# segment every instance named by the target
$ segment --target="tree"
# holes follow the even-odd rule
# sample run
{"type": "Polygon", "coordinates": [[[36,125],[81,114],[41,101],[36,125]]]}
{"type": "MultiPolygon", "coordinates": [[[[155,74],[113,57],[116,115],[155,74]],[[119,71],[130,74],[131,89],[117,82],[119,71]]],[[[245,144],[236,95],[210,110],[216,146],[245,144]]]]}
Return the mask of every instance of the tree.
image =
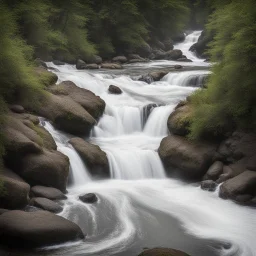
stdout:
{"type": "Polygon", "coordinates": [[[212,69],[213,73],[210,78],[207,90],[197,91],[192,97],[192,103],[195,110],[191,125],[191,132],[190,137],[195,138],[201,137],[206,134],[217,135],[222,135],[226,132],[236,128],[249,129],[255,130],[256,126],[256,79],[255,75],[256,71],[256,19],[255,0],[240,1],[236,0],[226,4],[216,5],[217,9],[212,15],[207,26],[208,30],[213,30],[216,36],[210,46],[210,53],[212,61],[216,63],[212,69]]]}

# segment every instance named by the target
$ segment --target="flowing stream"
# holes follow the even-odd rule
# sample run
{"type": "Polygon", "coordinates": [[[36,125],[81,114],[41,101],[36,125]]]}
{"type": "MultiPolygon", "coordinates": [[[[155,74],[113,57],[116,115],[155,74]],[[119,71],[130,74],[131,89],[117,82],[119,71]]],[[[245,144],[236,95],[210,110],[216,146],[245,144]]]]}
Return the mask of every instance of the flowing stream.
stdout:
{"type": "Polygon", "coordinates": [[[77,153],[68,142],[71,136],[58,131],[48,122],[42,122],[57,142],[58,150],[65,154],[69,157],[71,165],[71,183],[68,189],[68,198],[64,203],[64,210],[59,214],[77,223],[87,235],[86,240],[80,242],[55,246],[38,251],[36,255],[77,255],[106,256],[110,255],[131,256],[137,255],[146,247],[166,247],[180,249],[193,256],[256,256],[255,234],[256,222],[256,216],[253,209],[239,206],[230,201],[226,201],[218,198],[218,192],[213,193],[200,190],[199,184],[189,184],[173,179],[167,178],[157,151],[162,138],[168,135],[167,124],[168,117],[179,101],[190,95],[193,91],[202,86],[203,80],[210,72],[199,67],[210,65],[195,57],[188,49],[191,45],[196,42],[201,32],[195,31],[186,37],[185,41],[174,47],[181,49],[188,58],[193,59],[193,63],[182,63],[182,65],[198,67],[199,70],[175,72],[171,72],[160,81],[149,84],[137,80],[133,77],[149,72],[153,68],[161,69],[178,63],[171,61],[160,61],[126,65],[124,70],[118,71],[113,70],[79,71],[72,65],[56,66],[48,62],[48,66],[57,68],[58,81],[71,80],[79,87],[88,89],[101,97],[106,103],[106,108],[104,114],[92,131],[90,138],[86,138],[89,142],[99,145],[107,154],[110,167],[111,179],[103,180],[94,180],[77,153]],[[86,204],[77,199],[79,195],[91,192],[97,194],[99,201],[95,204],[86,204]],[[108,94],[108,88],[111,84],[116,85],[122,89],[123,93],[119,95],[108,94]]]}

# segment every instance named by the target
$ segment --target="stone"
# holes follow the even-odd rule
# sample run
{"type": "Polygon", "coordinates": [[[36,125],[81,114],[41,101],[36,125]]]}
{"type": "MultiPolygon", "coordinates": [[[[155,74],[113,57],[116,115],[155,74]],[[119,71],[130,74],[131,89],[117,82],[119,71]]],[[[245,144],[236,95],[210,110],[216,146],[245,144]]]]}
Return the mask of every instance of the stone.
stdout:
{"type": "Polygon", "coordinates": [[[215,161],[210,167],[206,173],[203,178],[203,180],[211,180],[216,181],[223,172],[223,168],[224,164],[223,163],[219,161],[215,161]]]}
{"type": "Polygon", "coordinates": [[[212,163],[216,148],[216,145],[203,142],[196,142],[190,141],[183,137],[174,135],[170,135],[163,139],[158,150],[159,155],[162,160],[165,167],[167,171],[170,175],[192,180],[198,180],[202,178],[212,163]]]}
{"type": "Polygon", "coordinates": [[[214,191],[215,191],[218,185],[217,183],[212,180],[205,180],[201,182],[201,189],[213,192],[214,191]]]}
{"type": "Polygon", "coordinates": [[[102,69],[123,69],[123,68],[121,64],[113,63],[102,63],[101,66],[102,69]]]}
{"type": "Polygon", "coordinates": [[[189,256],[189,255],[181,251],[173,249],[163,248],[155,248],[153,249],[148,249],[139,254],[139,256],[189,256]]]}
{"type": "Polygon", "coordinates": [[[86,69],[99,69],[99,66],[96,64],[87,64],[86,67],[86,69]]]}
{"type": "Polygon", "coordinates": [[[108,89],[109,93],[114,94],[122,94],[122,90],[118,87],[114,85],[110,85],[108,89]]]}
{"type": "Polygon", "coordinates": [[[24,107],[20,105],[10,105],[9,107],[11,111],[15,112],[16,113],[24,113],[25,111],[24,107]]]}
{"type": "Polygon", "coordinates": [[[76,69],[81,70],[82,69],[86,69],[86,62],[82,61],[84,60],[78,59],[76,65],[76,69]]]}
{"type": "Polygon", "coordinates": [[[14,210],[16,211],[10,211],[0,215],[0,239],[2,244],[7,245],[12,247],[10,248],[19,247],[30,247],[28,248],[40,247],[63,243],[72,241],[76,241],[85,238],[80,228],[74,223],[62,217],[56,215],[52,213],[45,211],[26,212],[22,211],[14,210]]]}
{"type": "Polygon", "coordinates": [[[35,207],[37,207],[43,210],[44,210],[55,213],[60,213],[63,209],[59,204],[53,201],[46,198],[40,197],[35,197],[30,200],[29,204],[35,207]]]}
{"type": "Polygon", "coordinates": [[[117,56],[112,59],[113,62],[125,63],[129,60],[124,56],[117,56]]]}
{"type": "Polygon", "coordinates": [[[82,202],[87,203],[94,203],[98,201],[98,200],[97,196],[93,193],[87,193],[87,194],[79,196],[79,198],[82,202]]]}
{"type": "Polygon", "coordinates": [[[89,167],[89,171],[90,171],[92,175],[99,175],[109,177],[110,173],[109,172],[109,165],[106,153],[100,149],[101,148],[97,145],[96,145],[89,143],[83,139],[79,138],[72,138],[69,142],[75,149],[78,153],[86,165],[87,166],[89,167]]]}
{"type": "Polygon", "coordinates": [[[52,200],[62,200],[67,198],[61,191],[57,189],[52,187],[47,187],[38,185],[31,187],[30,195],[33,197],[43,197],[52,200]]]}
{"type": "Polygon", "coordinates": [[[176,60],[182,57],[182,55],[183,55],[181,50],[175,49],[176,50],[171,50],[167,52],[166,51],[165,57],[166,59],[171,60],[176,60]]]}

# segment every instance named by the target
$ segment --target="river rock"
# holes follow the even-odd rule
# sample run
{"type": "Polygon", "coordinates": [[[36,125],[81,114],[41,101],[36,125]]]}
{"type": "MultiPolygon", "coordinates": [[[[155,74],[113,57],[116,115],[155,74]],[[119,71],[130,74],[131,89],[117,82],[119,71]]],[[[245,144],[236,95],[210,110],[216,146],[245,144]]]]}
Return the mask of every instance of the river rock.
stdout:
{"type": "Polygon", "coordinates": [[[129,60],[124,56],[117,56],[112,59],[113,62],[125,63],[129,60]]]}
{"type": "Polygon", "coordinates": [[[79,196],[79,198],[82,202],[87,203],[94,203],[98,201],[98,200],[97,196],[93,193],[89,193],[79,196]]]}
{"type": "Polygon", "coordinates": [[[11,248],[16,247],[39,247],[79,240],[85,238],[80,228],[74,223],[64,218],[51,213],[46,211],[27,212],[21,211],[10,211],[5,213],[0,216],[0,237],[1,243],[10,246],[11,248]]]}
{"type": "Polygon", "coordinates": [[[194,62],[190,59],[186,58],[181,57],[183,58],[178,58],[177,61],[182,62],[194,62]]]}
{"type": "Polygon", "coordinates": [[[65,81],[57,85],[50,87],[50,90],[53,94],[58,95],[64,95],[68,96],[74,101],[83,107],[93,118],[97,119],[102,116],[103,113],[105,108],[105,103],[101,98],[90,91],[86,89],[80,88],[70,81],[65,81]]]}
{"type": "Polygon", "coordinates": [[[102,63],[101,66],[101,68],[106,69],[123,69],[122,65],[121,64],[113,63],[102,63]]]}
{"type": "Polygon", "coordinates": [[[189,104],[185,104],[185,105],[178,107],[171,113],[168,119],[167,124],[170,133],[177,135],[184,136],[188,135],[188,134],[190,130],[190,121],[192,113],[192,109],[190,105],[189,107],[189,104]]]}
{"type": "Polygon", "coordinates": [[[93,127],[96,123],[96,121],[81,105],[76,102],[70,97],[66,95],[56,95],[49,93],[42,101],[40,105],[37,110],[38,114],[52,121],[55,126],[59,129],[72,134],[83,135],[88,135],[93,127]]]}
{"type": "Polygon", "coordinates": [[[33,197],[43,197],[52,200],[60,200],[68,198],[59,190],[55,188],[42,186],[36,185],[38,186],[34,186],[31,188],[30,195],[33,197]]]}
{"type": "Polygon", "coordinates": [[[31,185],[40,185],[45,186],[52,187],[62,190],[60,191],[65,191],[66,189],[67,180],[69,172],[69,159],[63,154],[57,151],[52,151],[44,150],[43,153],[37,154],[29,154],[25,156],[22,160],[19,172],[22,177],[31,185]]]}
{"type": "Polygon", "coordinates": [[[102,62],[102,58],[100,56],[96,55],[92,55],[92,56],[86,58],[86,62],[90,64],[96,64],[100,65],[102,62]]]}
{"type": "Polygon", "coordinates": [[[8,212],[10,210],[6,209],[0,208],[0,215],[2,215],[4,213],[8,212]]]}
{"type": "Polygon", "coordinates": [[[182,69],[184,67],[181,65],[176,65],[175,64],[174,69],[182,69]]]}
{"type": "Polygon", "coordinates": [[[86,69],[86,62],[82,61],[84,60],[78,59],[76,65],[76,69],[81,70],[82,69],[86,69]]]}
{"type": "Polygon", "coordinates": [[[148,74],[146,75],[141,76],[138,80],[140,81],[147,82],[145,83],[150,84],[154,82],[153,77],[148,74]]]}
{"type": "Polygon", "coordinates": [[[183,55],[181,50],[176,49],[174,50],[169,51],[165,54],[165,58],[169,60],[176,60],[182,57],[182,55],[183,55]]]}
{"type": "Polygon", "coordinates": [[[10,170],[5,169],[0,171],[0,179],[2,180],[4,188],[4,193],[0,194],[0,208],[15,209],[20,209],[24,207],[28,204],[30,186],[20,177],[16,174],[10,170]]]}
{"type": "Polygon", "coordinates": [[[163,248],[155,248],[153,249],[148,249],[139,254],[139,256],[189,256],[189,255],[181,251],[173,249],[163,248]]]}
{"type": "Polygon", "coordinates": [[[148,60],[141,58],[139,59],[131,59],[127,62],[130,64],[135,63],[139,63],[148,62],[148,60]]]}
{"type": "Polygon", "coordinates": [[[153,81],[159,81],[170,72],[168,71],[153,71],[155,72],[150,72],[149,74],[153,79],[153,81]]]}
{"type": "Polygon", "coordinates": [[[87,64],[86,67],[86,69],[99,69],[99,66],[96,64],[87,64]]]}
{"type": "Polygon", "coordinates": [[[101,150],[99,146],[89,143],[83,139],[79,138],[72,138],[69,142],[76,150],[79,154],[80,156],[83,160],[85,164],[89,167],[89,171],[90,171],[92,175],[98,175],[109,176],[109,166],[107,156],[105,152],[101,150]]]}
{"type": "Polygon", "coordinates": [[[203,178],[203,180],[211,180],[216,181],[223,172],[223,169],[224,165],[221,161],[217,161],[213,163],[210,167],[206,173],[203,178]]]}
{"type": "Polygon", "coordinates": [[[58,60],[53,60],[53,64],[56,65],[65,65],[65,62],[58,60]]]}
{"type": "Polygon", "coordinates": [[[110,85],[108,89],[109,93],[114,94],[122,94],[122,90],[118,87],[114,85],[110,85]]]}
{"type": "Polygon", "coordinates": [[[256,172],[250,171],[245,171],[239,175],[228,180],[223,183],[220,187],[219,195],[221,198],[228,199],[232,199],[237,201],[237,198],[241,204],[242,198],[245,200],[244,203],[248,203],[248,195],[251,195],[251,198],[255,195],[256,191],[256,172]],[[244,197],[241,197],[243,195],[247,195],[244,197]]]}
{"type": "Polygon", "coordinates": [[[174,135],[170,135],[163,139],[158,150],[160,156],[166,169],[170,175],[173,175],[187,179],[191,179],[196,180],[201,179],[209,167],[212,163],[216,148],[216,146],[208,143],[200,142],[196,142],[190,141],[183,137],[174,135]]]}
{"type": "Polygon", "coordinates": [[[149,44],[145,43],[144,44],[140,46],[137,50],[137,53],[144,58],[148,58],[152,52],[152,50],[149,44]]]}
{"type": "Polygon", "coordinates": [[[16,113],[24,113],[25,111],[24,107],[20,105],[10,105],[9,107],[11,111],[15,112],[16,113]]]}
{"type": "Polygon", "coordinates": [[[217,183],[212,180],[205,180],[201,182],[201,189],[213,192],[214,191],[215,191],[218,185],[217,183]]]}
{"type": "Polygon", "coordinates": [[[146,60],[139,55],[137,54],[129,54],[128,56],[128,60],[132,60],[135,59],[140,60],[138,59],[146,60]]]}
{"type": "Polygon", "coordinates": [[[55,213],[60,213],[63,209],[59,204],[53,201],[46,198],[40,197],[34,197],[36,198],[32,198],[29,203],[31,205],[41,209],[44,210],[55,213]]]}

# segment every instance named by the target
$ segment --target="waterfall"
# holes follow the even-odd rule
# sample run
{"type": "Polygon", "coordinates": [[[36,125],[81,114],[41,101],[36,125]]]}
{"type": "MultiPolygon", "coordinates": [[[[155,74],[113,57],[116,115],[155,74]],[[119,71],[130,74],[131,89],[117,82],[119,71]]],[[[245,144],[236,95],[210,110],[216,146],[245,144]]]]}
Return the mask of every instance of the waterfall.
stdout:
{"type": "MultiPolygon", "coordinates": [[[[144,246],[151,248],[157,246],[178,248],[193,256],[256,256],[255,234],[256,222],[255,210],[248,207],[240,207],[232,202],[219,199],[218,192],[212,193],[201,190],[198,184],[185,184],[174,179],[168,179],[157,151],[162,138],[168,134],[167,121],[169,115],[179,101],[184,99],[202,85],[204,80],[211,73],[205,70],[173,72],[166,75],[162,80],[149,85],[143,82],[133,80],[130,76],[140,72],[147,73],[154,67],[158,68],[175,65],[176,61],[154,61],[156,62],[132,64],[126,65],[124,70],[99,70],[95,71],[87,70],[77,70],[71,65],[56,66],[51,63],[47,65],[59,69],[54,71],[58,75],[59,81],[71,80],[78,86],[92,91],[106,101],[106,107],[105,112],[91,133],[90,141],[99,146],[107,153],[112,179],[96,181],[91,178],[87,168],[74,149],[68,143],[70,135],[58,131],[48,122],[41,122],[52,135],[56,142],[59,150],[69,157],[74,181],[73,186],[69,188],[68,198],[64,203],[64,210],[59,214],[77,223],[87,235],[86,242],[53,246],[49,254],[38,251],[38,255],[65,256],[75,255],[94,256],[123,256],[138,255],[144,246]],[[99,199],[96,204],[85,204],[79,200],[79,195],[87,193],[95,193],[99,199]],[[120,95],[113,95],[108,93],[108,87],[112,84],[118,86],[124,92],[120,95]]],[[[192,44],[196,42],[202,32],[196,31],[187,36],[184,42],[175,45],[175,49],[180,49],[194,63],[181,63],[187,66],[207,66],[202,60],[197,58],[189,49],[192,44]]]]}

